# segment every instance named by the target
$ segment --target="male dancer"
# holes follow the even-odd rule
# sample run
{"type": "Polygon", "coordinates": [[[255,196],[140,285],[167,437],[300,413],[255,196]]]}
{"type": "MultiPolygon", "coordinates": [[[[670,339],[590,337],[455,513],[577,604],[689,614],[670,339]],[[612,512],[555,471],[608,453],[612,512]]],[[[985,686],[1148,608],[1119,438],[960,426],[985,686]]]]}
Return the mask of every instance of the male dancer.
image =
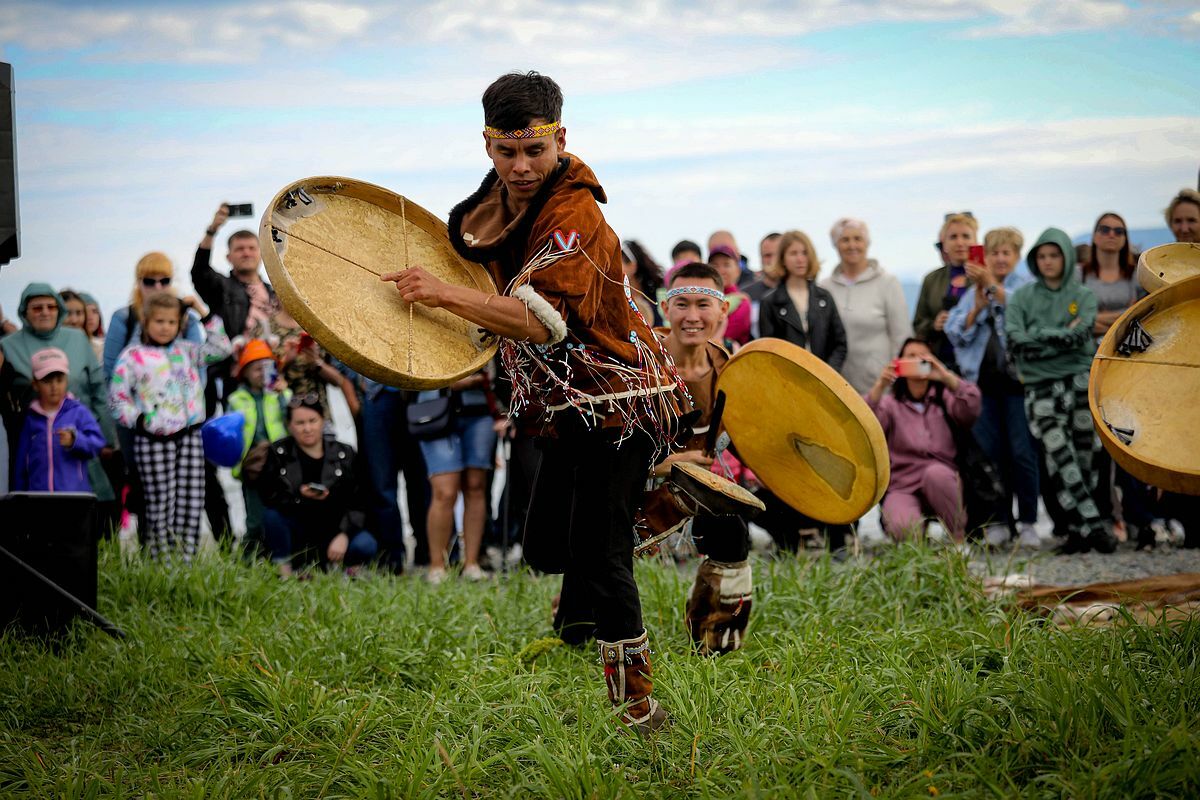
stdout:
{"type": "Polygon", "coordinates": [[[538,437],[542,456],[526,525],[525,554],[531,564],[544,571],[564,573],[559,614],[563,620],[592,620],[609,695],[624,724],[643,733],[664,725],[666,713],[653,697],[648,638],[632,569],[633,521],[649,471],[689,422],[686,391],[652,331],[637,310],[621,265],[620,242],[598,207],[607,198],[592,170],[566,150],[566,132],[561,122],[562,93],[555,81],[533,72],[502,75],[483,94],[485,149],[494,166],[477,191],[452,211],[449,222],[450,241],[465,258],[487,265],[502,293],[497,295],[445,284],[418,266],[382,277],[395,282],[403,300],[446,309],[501,337],[501,359],[514,387],[513,411],[518,423],[538,437]]]}
{"type": "MultiPolygon", "coordinates": [[[[738,512],[745,513],[747,507],[696,508],[689,497],[681,497],[677,485],[666,483],[647,494],[636,532],[643,539],[635,551],[648,552],[673,532],[685,530],[690,518],[692,540],[704,556],[687,599],[685,623],[700,654],[725,654],[741,648],[752,605],[752,579],[748,557],[750,544],[747,524],[738,512]]],[[[654,476],[665,478],[681,465],[694,465],[706,470],[712,465],[719,423],[713,414],[717,396],[716,383],[720,371],[731,356],[712,340],[729,312],[721,275],[709,264],[691,263],[679,267],[672,275],[666,298],[661,303],[662,313],[671,328],[657,331],[689,390],[695,408],[701,411],[692,435],[681,451],[671,454],[654,468],[654,476]]]]}

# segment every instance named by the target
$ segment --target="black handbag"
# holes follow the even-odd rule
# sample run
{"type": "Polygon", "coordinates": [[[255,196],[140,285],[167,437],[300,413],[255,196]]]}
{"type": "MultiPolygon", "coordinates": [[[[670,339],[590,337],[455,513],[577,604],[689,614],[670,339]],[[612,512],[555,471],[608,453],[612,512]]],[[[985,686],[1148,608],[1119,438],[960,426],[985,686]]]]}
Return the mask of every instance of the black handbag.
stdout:
{"type": "Polygon", "coordinates": [[[442,438],[453,432],[455,425],[455,415],[454,402],[449,390],[439,390],[438,397],[423,401],[410,403],[405,411],[409,433],[416,439],[426,441],[442,438]]]}

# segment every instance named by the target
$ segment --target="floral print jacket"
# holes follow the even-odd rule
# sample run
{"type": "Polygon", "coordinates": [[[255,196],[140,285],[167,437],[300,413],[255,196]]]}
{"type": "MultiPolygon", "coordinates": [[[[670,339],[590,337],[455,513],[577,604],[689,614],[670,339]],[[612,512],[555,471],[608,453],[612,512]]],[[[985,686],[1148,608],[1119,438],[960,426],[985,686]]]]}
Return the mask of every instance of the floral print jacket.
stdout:
{"type": "Polygon", "coordinates": [[[110,408],[119,425],[154,436],[171,436],[203,422],[205,418],[203,384],[199,372],[199,367],[213,365],[227,358],[233,350],[220,317],[213,316],[205,323],[206,339],[201,345],[178,338],[168,345],[132,344],[121,353],[114,368],[109,393],[110,408]]]}

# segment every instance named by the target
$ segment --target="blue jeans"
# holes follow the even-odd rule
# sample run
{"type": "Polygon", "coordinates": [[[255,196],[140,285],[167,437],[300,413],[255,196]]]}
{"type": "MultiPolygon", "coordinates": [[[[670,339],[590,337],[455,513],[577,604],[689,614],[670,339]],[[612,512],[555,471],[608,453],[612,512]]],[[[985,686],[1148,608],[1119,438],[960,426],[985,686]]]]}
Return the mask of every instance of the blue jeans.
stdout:
{"type": "MultiPolygon", "coordinates": [[[[318,563],[327,567],[326,549],[333,537],[328,530],[317,531],[300,519],[288,516],[273,508],[263,508],[262,519],[267,548],[273,563],[291,563],[298,567],[318,563]]],[[[343,562],[346,567],[367,563],[376,557],[379,549],[375,537],[364,529],[351,536],[343,562]]]]}
{"type": "Polygon", "coordinates": [[[430,476],[460,472],[470,468],[488,471],[495,467],[497,435],[494,429],[492,416],[485,415],[459,416],[455,421],[455,430],[443,438],[420,442],[421,450],[430,476]]]}
{"type": "MultiPolygon", "coordinates": [[[[430,498],[430,489],[419,444],[407,433],[406,404],[400,391],[380,390],[373,397],[363,396],[362,403],[359,444],[367,469],[369,484],[368,510],[371,527],[379,534],[379,544],[389,562],[404,563],[403,521],[397,499],[399,471],[404,471],[408,506],[415,538],[418,543],[417,563],[422,563],[422,546],[426,541],[426,513],[430,498]]],[[[423,562],[429,562],[427,552],[423,562]]]]}
{"type": "MultiPolygon", "coordinates": [[[[1037,448],[1030,431],[1025,411],[1023,395],[986,395],[982,396],[982,408],[973,432],[980,445],[1005,476],[1009,492],[1016,495],[1019,522],[1034,524],[1037,520],[1037,507],[1039,492],[1039,473],[1037,448]]],[[[1011,517],[1011,499],[1007,510],[1011,517]]]]}

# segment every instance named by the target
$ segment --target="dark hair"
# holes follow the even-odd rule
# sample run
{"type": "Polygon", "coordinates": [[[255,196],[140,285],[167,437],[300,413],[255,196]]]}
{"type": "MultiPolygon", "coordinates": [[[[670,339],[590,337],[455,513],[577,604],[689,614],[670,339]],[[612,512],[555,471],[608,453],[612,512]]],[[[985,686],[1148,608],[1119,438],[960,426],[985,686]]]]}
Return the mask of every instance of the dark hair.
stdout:
{"type": "Polygon", "coordinates": [[[640,291],[647,296],[654,302],[658,290],[663,284],[663,269],[653,260],[642,246],[636,240],[625,240],[622,246],[622,258],[629,261],[628,256],[633,255],[632,261],[637,265],[634,277],[638,282],[640,291]]]}
{"type": "MultiPolygon", "coordinates": [[[[927,399],[931,402],[941,404],[943,385],[939,382],[931,382],[924,398],[914,398],[909,391],[906,378],[897,378],[892,386],[893,395],[899,400],[905,400],[919,402],[927,399]],[[930,399],[929,392],[934,392],[934,396],[930,399]]],[[[897,358],[903,357],[904,350],[911,344],[920,344],[933,351],[928,342],[920,337],[909,337],[903,343],[898,353],[897,358]]]]}
{"type": "Polygon", "coordinates": [[[1098,277],[1099,269],[1095,236],[1101,221],[1108,217],[1113,217],[1119,220],[1121,225],[1125,230],[1124,242],[1118,255],[1118,259],[1121,276],[1126,279],[1131,279],[1136,269],[1136,260],[1131,252],[1128,226],[1120,215],[1114,212],[1105,212],[1098,217],[1093,228],[1093,234],[1091,239],[1089,260],[1080,266],[1080,273],[1083,278],[1093,275],[1098,277]]]}
{"type": "Polygon", "coordinates": [[[562,90],[554,80],[535,71],[525,73],[515,72],[508,73],[495,80],[485,91],[482,97],[485,125],[503,130],[513,130],[529,126],[532,120],[541,119],[548,123],[561,121],[563,98],[562,90]]]}
{"type": "Polygon", "coordinates": [[[671,254],[672,262],[678,261],[680,254],[687,252],[693,252],[702,256],[703,251],[697,243],[690,240],[682,240],[673,247],[671,254]]]}
{"type": "Polygon", "coordinates": [[[724,282],[719,272],[709,264],[701,262],[689,262],[677,268],[672,274],[669,286],[673,287],[681,278],[704,279],[712,281],[716,287],[723,291],[724,287],[724,282]]]}
{"type": "Polygon", "coordinates": [[[79,302],[84,305],[86,311],[86,303],[78,292],[68,288],[64,288],[57,293],[65,305],[65,303],[70,300],[74,300],[79,302]]]}
{"type": "Polygon", "coordinates": [[[319,397],[316,393],[308,393],[310,394],[293,396],[289,401],[287,405],[285,423],[290,424],[296,410],[303,408],[313,411],[323,418],[325,415],[325,408],[319,397]]]}
{"type": "Polygon", "coordinates": [[[760,245],[768,241],[778,239],[783,235],[779,232],[771,232],[764,236],[760,241],[760,245]]]}
{"type": "Polygon", "coordinates": [[[253,232],[247,229],[243,229],[234,232],[227,238],[227,249],[231,249],[232,245],[235,240],[252,238],[257,242],[259,237],[253,232]]]}

